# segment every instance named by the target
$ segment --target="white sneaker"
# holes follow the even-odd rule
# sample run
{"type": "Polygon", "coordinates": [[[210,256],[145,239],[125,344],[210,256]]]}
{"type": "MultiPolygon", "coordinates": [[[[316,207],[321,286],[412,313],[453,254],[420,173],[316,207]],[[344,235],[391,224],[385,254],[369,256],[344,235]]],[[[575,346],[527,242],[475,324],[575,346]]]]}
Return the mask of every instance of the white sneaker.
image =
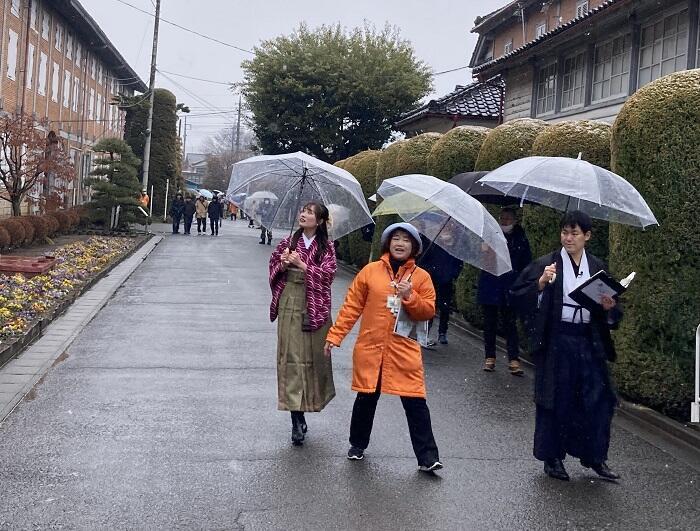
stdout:
{"type": "Polygon", "coordinates": [[[427,466],[423,465],[418,466],[419,471],[424,472],[433,472],[439,470],[443,468],[443,464],[439,461],[435,461],[432,465],[427,466]]]}

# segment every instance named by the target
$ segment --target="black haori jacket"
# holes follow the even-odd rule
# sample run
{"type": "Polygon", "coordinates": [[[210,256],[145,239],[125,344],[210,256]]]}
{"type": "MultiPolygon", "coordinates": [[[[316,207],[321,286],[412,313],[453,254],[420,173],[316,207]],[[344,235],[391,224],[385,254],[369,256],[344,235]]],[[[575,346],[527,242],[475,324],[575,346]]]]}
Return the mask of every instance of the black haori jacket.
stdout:
{"type": "MultiPolygon", "coordinates": [[[[535,403],[548,408],[553,407],[555,384],[555,358],[551,350],[552,326],[560,321],[563,303],[563,261],[559,250],[533,261],[519,276],[511,288],[511,296],[516,307],[523,320],[528,338],[532,359],[536,366],[535,393],[535,403]],[[542,293],[542,299],[538,307],[538,281],[546,266],[556,262],[556,278],[553,284],[547,285],[542,293]]],[[[615,362],[616,354],[610,330],[617,327],[622,315],[619,304],[612,310],[606,311],[591,312],[592,342],[593,356],[615,362]]],[[[607,268],[602,261],[589,253],[586,254],[591,275],[607,268]]]]}

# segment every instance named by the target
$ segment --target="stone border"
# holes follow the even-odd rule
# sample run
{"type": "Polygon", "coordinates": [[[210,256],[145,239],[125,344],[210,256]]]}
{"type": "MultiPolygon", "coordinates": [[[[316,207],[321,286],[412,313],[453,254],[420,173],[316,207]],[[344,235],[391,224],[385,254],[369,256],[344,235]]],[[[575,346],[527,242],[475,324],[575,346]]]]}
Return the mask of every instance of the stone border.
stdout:
{"type": "Polygon", "coordinates": [[[80,288],[72,292],[68,298],[64,300],[48,315],[34,322],[24,334],[15,338],[2,347],[0,347],[0,367],[19,355],[28,347],[40,338],[50,323],[64,313],[81,295],[89,290],[100,280],[109,274],[112,269],[129,258],[149,241],[154,236],[151,234],[139,234],[134,237],[142,239],[133,248],[108,266],[96,275],[92,277],[80,288]]]}

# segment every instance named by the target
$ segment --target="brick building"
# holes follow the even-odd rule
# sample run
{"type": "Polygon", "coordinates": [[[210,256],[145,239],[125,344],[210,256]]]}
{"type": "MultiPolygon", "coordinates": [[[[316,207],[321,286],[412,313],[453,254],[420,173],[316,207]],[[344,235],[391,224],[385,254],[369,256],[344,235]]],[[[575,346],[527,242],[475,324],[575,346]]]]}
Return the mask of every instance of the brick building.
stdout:
{"type": "MultiPolygon", "coordinates": [[[[2,37],[0,41],[0,112],[14,114],[23,112],[34,115],[39,120],[46,118],[49,122],[47,133],[54,130],[76,164],[76,179],[71,190],[64,199],[67,205],[86,200],[85,191],[81,185],[83,179],[90,171],[92,164],[91,146],[102,138],[123,136],[123,113],[109,103],[119,94],[130,96],[137,92],[146,93],[147,86],[127,63],[94,20],[77,0],[0,0],[2,7],[0,22],[2,37]]],[[[9,214],[9,203],[0,200],[0,217],[9,214]]],[[[48,193],[48,190],[36,190],[36,194],[48,193]]]]}
{"type": "Polygon", "coordinates": [[[500,75],[506,85],[503,109],[505,120],[527,117],[556,121],[567,119],[594,119],[612,121],[628,97],[639,88],[653,80],[676,71],[695,68],[700,60],[699,25],[700,0],[522,0],[509,3],[502,8],[476,20],[472,31],[480,35],[470,63],[475,77],[483,82],[500,75]]]}

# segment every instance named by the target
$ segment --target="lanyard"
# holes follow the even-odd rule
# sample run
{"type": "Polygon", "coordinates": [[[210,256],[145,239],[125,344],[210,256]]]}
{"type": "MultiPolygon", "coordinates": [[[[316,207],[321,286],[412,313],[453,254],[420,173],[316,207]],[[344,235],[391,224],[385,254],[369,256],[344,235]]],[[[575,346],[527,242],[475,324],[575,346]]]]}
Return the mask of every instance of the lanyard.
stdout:
{"type": "MultiPolygon", "coordinates": [[[[394,288],[396,293],[398,293],[398,289],[397,284],[403,281],[403,277],[406,272],[405,270],[403,275],[396,282],[396,277],[390,267],[386,267],[387,272],[389,276],[391,282],[390,283],[394,288]]],[[[410,281],[411,278],[417,267],[418,266],[414,266],[413,270],[411,271],[406,280],[410,281]]],[[[398,270],[397,273],[398,275],[398,270]]]]}

